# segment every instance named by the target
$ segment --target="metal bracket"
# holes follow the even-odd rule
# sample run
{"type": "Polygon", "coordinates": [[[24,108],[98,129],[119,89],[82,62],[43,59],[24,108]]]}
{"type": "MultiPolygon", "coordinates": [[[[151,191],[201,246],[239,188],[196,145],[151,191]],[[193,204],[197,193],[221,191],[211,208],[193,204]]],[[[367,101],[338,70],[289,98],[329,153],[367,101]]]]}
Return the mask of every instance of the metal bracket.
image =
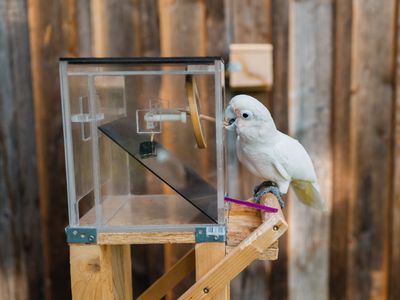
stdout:
{"type": "Polygon", "coordinates": [[[226,240],[226,229],[224,225],[210,225],[206,226],[200,226],[195,228],[195,237],[196,243],[213,242],[225,242],[226,240]]]}
{"type": "Polygon", "coordinates": [[[69,243],[78,243],[91,244],[95,244],[97,241],[97,232],[96,228],[78,227],[69,227],[69,226],[65,228],[66,235],[68,244],[69,243]]]}

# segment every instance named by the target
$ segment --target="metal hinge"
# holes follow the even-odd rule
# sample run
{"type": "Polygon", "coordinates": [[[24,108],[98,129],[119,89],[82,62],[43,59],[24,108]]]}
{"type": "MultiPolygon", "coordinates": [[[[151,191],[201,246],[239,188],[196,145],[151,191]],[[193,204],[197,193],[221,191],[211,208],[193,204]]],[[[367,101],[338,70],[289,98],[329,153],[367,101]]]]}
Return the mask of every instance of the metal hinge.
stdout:
{"type": "Polygon", "coordinates": [[[68,243],[78,243],[91,244],[95,244],[97,241],[97,232],[96,228],[80,227],[69,227],[69,226],[65,228],[65,229],[66,234],[68,243]]]}
{"type": "Polygon", "coordinates": [[[206,226],[200,226],[195,228],[195,235],[196,243],[211,242],[225,242],[226,240],[226,229],[224,225],[210,225],[206,226]]]}

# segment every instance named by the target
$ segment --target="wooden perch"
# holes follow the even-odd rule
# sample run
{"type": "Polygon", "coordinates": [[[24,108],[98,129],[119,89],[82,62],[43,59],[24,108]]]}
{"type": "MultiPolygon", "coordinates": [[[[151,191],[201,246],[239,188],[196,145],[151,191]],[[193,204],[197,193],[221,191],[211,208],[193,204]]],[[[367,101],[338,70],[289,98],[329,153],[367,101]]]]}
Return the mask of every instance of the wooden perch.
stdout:
{"type": "MultiPolygon", "coordinates": [[[[263,219],[271,214],[262,212],[262,211],[229,202],[230,208],[226,210],[227,220],[227,245],[226,250],[228,254],[248,236],[261,225],[263,219]]],[[[275,242],[259,256],[259,260],[277,260],[279,251],[278,242],[275,242]]],[[[282,214],[279,204],[273,194],[269,193],[262,197],[261,204],[272,207],[279,208],[278,213],[282,214]]]]}
{"type": "Polygon", "coordinates": [[[284,218],[277,200],[274,196],[265,195],[263,201],[264,203],[278,208],[278,213],[263,213],[262,217],[265,221],[236,247],[208,272],[178,299],[184,300],[189,299],[211,299],[223,290],[229,282],[268,249],[287,229],[287,224],[284,218]]]}

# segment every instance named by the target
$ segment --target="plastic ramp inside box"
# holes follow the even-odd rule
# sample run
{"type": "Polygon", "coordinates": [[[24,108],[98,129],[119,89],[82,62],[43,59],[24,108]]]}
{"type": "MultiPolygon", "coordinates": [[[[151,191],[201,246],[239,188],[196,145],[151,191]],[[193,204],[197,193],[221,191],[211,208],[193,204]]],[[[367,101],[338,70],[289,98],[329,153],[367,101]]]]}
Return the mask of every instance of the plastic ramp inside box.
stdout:
{"type": "Polygon", "coordinates": [[[98,129],[147,169],[160,179],[167,185],[216,223],[218,219],[217,212],[217,190],[207,182],[192,169],[177,158],[172,155],[170,151],[157,142],[150,142],[148,135],[136,134],[135,120],[131,118],[123,118],[100,126],[99,125],[98,129]],[[173,176],[170,171],[172,169],[178,169],[184,172],[184,180],[177,176],[173,176]],[[148,151],[147,155],[143,155],[143,151],[148,151]]]}

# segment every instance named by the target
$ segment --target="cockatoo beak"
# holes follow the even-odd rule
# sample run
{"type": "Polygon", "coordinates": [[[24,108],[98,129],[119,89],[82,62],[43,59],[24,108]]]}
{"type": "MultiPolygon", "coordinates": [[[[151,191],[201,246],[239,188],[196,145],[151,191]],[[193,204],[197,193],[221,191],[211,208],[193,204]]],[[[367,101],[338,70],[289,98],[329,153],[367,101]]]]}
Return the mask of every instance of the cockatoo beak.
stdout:
{"type": "Polygon", "coordinates": [[[235,130],[236,126],[236,122],[237,116],[232,106],[233,105],[228,105],[228,106],[225,111],[225,117],[224,126],[227,130],[231,131],[235,130]]]}

